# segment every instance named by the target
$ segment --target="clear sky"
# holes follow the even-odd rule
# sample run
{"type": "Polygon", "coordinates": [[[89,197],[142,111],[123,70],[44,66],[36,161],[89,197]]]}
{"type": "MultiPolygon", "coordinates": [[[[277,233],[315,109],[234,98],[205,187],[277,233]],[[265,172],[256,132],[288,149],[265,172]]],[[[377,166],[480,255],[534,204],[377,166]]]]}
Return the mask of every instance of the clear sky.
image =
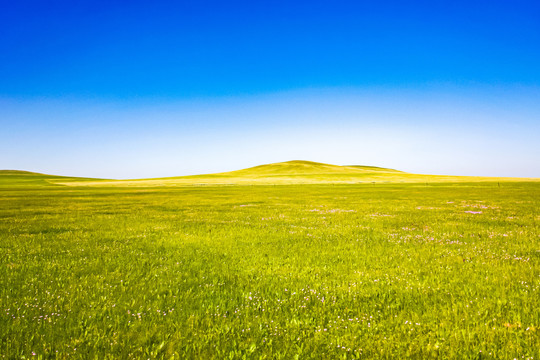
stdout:
{"type": "Polygon", "coordinates": [[[24,1],[4,2],[0,14],[0,169],[18,169],[58,174],[118,178],[159,177],[232,170],[265,163],[299,159],[342,164],[360,164],[391,167],[406,171],[439,174],[540,177],[540,1],[97,1],[24,1]]]}

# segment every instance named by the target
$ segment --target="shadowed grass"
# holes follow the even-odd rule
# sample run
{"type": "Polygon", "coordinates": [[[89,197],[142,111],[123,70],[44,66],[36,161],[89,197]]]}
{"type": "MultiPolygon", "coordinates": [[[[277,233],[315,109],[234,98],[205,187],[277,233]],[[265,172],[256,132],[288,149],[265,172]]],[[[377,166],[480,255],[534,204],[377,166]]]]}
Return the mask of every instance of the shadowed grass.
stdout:
{"type": "Polygon", "coordinates": [[[0,188],[12,188],[16,187],[20,188],[29,187],[46,187],[58,185],[64,185],[73,182],[78,184],[82,184],[88,182],[95,184],[102,180],[99,179],[62,176],[50,175],[26,171],[12,170],[0,170],[0,188]]]}

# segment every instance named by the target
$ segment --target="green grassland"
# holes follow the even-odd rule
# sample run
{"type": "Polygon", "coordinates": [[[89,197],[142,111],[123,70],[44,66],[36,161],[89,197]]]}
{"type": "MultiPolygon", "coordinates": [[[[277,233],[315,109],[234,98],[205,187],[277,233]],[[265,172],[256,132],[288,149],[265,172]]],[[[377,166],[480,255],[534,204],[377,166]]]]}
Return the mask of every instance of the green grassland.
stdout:
{"type": "Polygon", "coordinates": [[[144,187],[165,186],[221,185],[281,185],[304,184],[344,184],[389,183],[450,182],[454,183],[463,182],[508,181],[540,181],[538,178],[525,179],[519,178],[501,178],[497,179],[482,177],[448,176],[413,174],[391,169],[369,166],[341,166],[305,161],[295,161],[286,162],[263,165],[241,170],[222,173],[176,177],[152,179],[120,180],[104,180],[92,181],[88,179],[79,180],[71,178],[61,178],[49,179],[50,183],[72,186],[144,187]]]}
{"type": "Polygon", "coordinates": [[[0,359],[115,359],[119,358],[278,359],[434,358],[449,359],[540,359],[540,182],[536,179],[512,179],[445,177],[409,174],[389,169],[331,165],[296,161],[269,165],[228,173],[176,178],[120,181],[70,178],[15,171],[0,171],[0,359]]]}

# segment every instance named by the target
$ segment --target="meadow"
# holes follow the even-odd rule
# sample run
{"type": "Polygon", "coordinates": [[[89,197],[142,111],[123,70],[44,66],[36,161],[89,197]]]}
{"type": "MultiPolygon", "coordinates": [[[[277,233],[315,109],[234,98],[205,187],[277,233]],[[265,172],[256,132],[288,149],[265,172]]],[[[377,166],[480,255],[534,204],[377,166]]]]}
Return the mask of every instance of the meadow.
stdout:
{"type": "Polygon", "coordinates": [[[540,183],[531,181],[456,181],[386,182],[240,185],[159,186],[149,183],[138,186],[90,179],[72,179],[5,171],[0,177],[0,359],[116,359],[120,358],[277,359],[362,359],[385,358],[496,359],[540,359],[540,183]]]}

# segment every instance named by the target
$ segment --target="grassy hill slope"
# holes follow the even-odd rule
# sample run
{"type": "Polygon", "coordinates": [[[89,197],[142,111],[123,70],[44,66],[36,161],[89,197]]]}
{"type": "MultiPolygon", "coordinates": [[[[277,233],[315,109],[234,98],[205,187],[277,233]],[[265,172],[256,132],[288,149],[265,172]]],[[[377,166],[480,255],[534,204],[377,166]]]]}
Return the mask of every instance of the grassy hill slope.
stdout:
{"type": "Polygon", "coordinates": [[[82,184],[89,181],[92,184],[96,184],[101,181],[100,179],[90,178],[72,177],[52,175],[26,171],[14,170],[0,170],[0,188],[11,188],[15,187],[19,188],[34,187],[45,187],[65,185],[70,185],[71,183],[82,184]]]}
{"type": "Polygon", "coordinates": [[[245,169],[230,172],[222,174],[241,176],[256,176],[265,175],[270,176],[285,175],[289,176],[302,175],[310,175],[333,174],[343,175],[352,174],[364,174],[368,172],[383,172],[388,173],[393,172],[397,172],[396,170],[381,168],[366,166],[340,166],[322,163],[298,160],[261,165],[245,169]]]}
{"type": "Polygon", "coordinates": [[[411,183],[444,182],[523,181],[540,181],[538,178],[504,178],[480,177],[412,174],[396,170],[371,166],[363,166],[357,165],[341,166],[308,161],[294,160],[257,166],[245,169],[221,173],[163,178],[128,180],[99,180],[83,179],[79,181],[69,178],[52,179],[46,180],[52,183],[71,186],[139,186],[143,187],[164,186],[222,185],[276,185],[299,184],[349,184],[372,183],[411,183]]]}

